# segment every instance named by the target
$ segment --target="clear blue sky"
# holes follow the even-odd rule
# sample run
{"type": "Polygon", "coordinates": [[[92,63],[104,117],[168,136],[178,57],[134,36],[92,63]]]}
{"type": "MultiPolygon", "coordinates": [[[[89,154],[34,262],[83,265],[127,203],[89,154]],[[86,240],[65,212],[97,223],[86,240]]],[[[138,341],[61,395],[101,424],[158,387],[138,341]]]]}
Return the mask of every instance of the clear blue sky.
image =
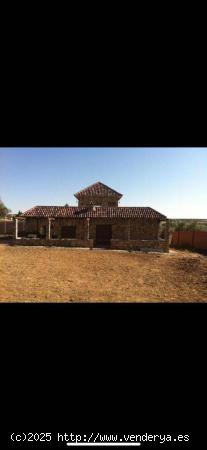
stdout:
{"type": "Polygon", "coordinates": [[[207,218],[207,148],[27,148],[0,148],[0,196],[4,203],[15,213],[19,210],[24,211],[36,205],[63,205],[67,202],[71,205],[77,205],[76,200],[73,194],[96,181],[101,181],[123,194],[119,206],[150,206],[171,218],[207,218]]]}

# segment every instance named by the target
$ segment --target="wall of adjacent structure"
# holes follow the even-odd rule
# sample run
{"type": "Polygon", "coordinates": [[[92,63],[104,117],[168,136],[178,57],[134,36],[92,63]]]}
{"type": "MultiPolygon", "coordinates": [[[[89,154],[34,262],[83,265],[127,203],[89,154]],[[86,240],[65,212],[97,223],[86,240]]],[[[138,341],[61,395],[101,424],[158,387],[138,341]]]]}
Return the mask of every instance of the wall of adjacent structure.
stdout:
{"type": "MultiPolygon", "coordinates": [[[[0,235],[12,235],[14,234],[15,226],[15,221],[13,220],[0,220],[0,235]]],[[[24,231],[24,222],[19,222],[19,228],[20,232],[24,231]]]]}
{"type": "Polygon", "coordinates": [[[9,234],[13,234],[14,228],[14,222],[9,220],[0,220],[0,235],[9,234]]]}

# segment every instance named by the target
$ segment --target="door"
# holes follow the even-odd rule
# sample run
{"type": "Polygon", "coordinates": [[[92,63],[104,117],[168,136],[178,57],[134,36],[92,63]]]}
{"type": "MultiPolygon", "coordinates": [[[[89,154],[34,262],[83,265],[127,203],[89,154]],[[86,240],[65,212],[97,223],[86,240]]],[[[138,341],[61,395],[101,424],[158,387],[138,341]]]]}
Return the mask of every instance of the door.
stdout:
{"type": "Polygon", "coordinates": [[[61,236],[62,238],[75,239],[76,237],[76,226],[62,226],[61,229],[61,236]]]}
{"type": "Polygon", "coordinates": [[[112,237],[112,225],[107,224],[105,225],[96,225],[96,245],[107,246],[111,245],[110,244],[110,240],[112,237]]]}

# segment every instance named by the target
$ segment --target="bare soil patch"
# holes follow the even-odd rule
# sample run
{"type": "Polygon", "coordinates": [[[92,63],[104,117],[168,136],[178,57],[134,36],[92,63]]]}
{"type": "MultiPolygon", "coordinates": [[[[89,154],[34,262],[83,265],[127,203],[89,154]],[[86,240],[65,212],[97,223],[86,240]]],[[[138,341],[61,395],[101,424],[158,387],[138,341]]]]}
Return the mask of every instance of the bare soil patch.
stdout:
{"type": "Polygon", "coordinates": [[[18,247],[1,244],[0,249],[0,302],[7,302],[150,302],[207,302],[207,256],[187,251],[171,250],[169,254],[151,254],[120,252],[102,250],[98,251],[52,247],[18,247]]]}

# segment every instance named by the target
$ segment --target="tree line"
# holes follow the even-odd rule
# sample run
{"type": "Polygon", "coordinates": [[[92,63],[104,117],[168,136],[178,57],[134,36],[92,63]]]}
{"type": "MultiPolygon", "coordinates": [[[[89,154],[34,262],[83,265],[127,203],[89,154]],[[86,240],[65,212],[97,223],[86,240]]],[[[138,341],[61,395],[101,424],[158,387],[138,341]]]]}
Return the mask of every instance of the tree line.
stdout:
{"type": "MultiPolygon", "coordinates": [[[[202,220],[196,219],[195,220],[189,219],[170,219],[169,222],[169,229],[171,233],[175,231],[207,231],[207,218],[206,220],[202,220]]],[[[162,230],[164,234],[165,224],[161,222],[161,232],[162,234],[162,230]]]]}

